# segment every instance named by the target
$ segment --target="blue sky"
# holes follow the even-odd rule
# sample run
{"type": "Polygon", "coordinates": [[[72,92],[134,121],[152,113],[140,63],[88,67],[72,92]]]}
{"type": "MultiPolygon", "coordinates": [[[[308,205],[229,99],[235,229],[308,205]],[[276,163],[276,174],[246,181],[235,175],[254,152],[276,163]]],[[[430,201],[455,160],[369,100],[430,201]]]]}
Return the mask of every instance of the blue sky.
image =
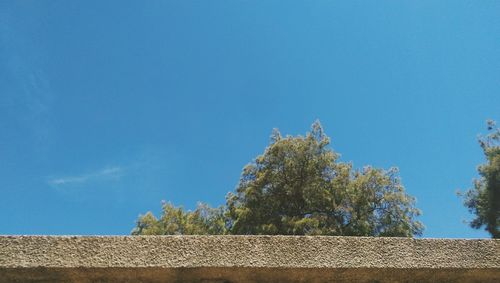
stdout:
{"type": "Polygon", "coordinates": [[[265,150],[272,129],[277,127],[285,134],[305,134],[314,120],[319,119],[343,161],[352,161],[357,168],[368,165],[386,168],[397,165],[407,192],[417,198],[417,206],[423,210],[424,237],[488,237],[485,232],[472,230],[462,221],[472,218],[455,195],[456,189],[470,187],[478,165],[484,160],[476,139],[479,133],[484,133],[486,118],[500,120],[500,1],[130,1],[0,1],[0,230],[0,234],[129,234],[139,214],[151,210],[159,212],[161,199],[192,209],[198,200],[219,206],[227,193],[236,187],[242,167],[265,150]]]}

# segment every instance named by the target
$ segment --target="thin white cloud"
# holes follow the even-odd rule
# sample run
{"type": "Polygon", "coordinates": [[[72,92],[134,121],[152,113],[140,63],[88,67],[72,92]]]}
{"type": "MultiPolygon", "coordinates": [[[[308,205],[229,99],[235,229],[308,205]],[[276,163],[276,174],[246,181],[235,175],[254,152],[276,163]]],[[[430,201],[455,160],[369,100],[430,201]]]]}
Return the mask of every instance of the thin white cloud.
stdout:
{"type": "Polygon", "coordinates": [[[114,167],[106,167],[98,171],[79,175],[61,177],[57,178],[53,178],[48,181],[48,184],[52,186],[62,186],[67,185],[80,184],[88,182],[92,182],[106,180],[118,180],[122,177],[124,173],[124,169],[118,165],[114,167]]]}
{"type": "Polygon", "coordinates": [[[75,183],[81,183],[86,181],[90,178],[86,176],[81,176],[79,177],[66,177],[54,179],[49,181],[49,184],[54,185],[61,185],[75,183]]]}

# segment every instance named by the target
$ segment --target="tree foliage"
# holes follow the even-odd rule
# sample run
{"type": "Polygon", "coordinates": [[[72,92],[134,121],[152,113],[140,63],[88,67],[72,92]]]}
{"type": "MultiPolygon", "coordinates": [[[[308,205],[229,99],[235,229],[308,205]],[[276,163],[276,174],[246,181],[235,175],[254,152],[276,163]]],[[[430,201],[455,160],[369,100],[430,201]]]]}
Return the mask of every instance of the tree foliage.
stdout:
{"type": "Polygon", "coordinates": [[[420,213],[414,206],[414,199],[405,194],[395,167],[387,171],[366,166],[363,170],[353,170],[351,163],[338,162],[338,155],[329,146],[330,140],[324,133],[318,121],[312,127],[312,131],[305,136],[288,136],[283,138],[277,130],[272,135],[271,143],[265,152],[244,168],[236,193],[228,196],[227,203],[230,219],[233,220],[231,232],[235,234],[274,234],[297,235],[348,235],[371,236],[410,236],[422,234],[422,225],[414,218],[420,213]]]}
{"type": "Polygon", "coordinates": [[[216,208],[212,208],[205,204],[199,203],[197,207],[194,211],[186,211],[181,207],[175,207],[173,204],[164,202],[162,206],[162,215],[159,220],[150,212],[140,216],[135,227],[132,231],[132,235],[218,235],[227,234],[223,207],[216,208]]]}
{"type": "Polygon", "coordinates": [[[305,136],[290,136],[282,137],[278,130],[273,131],[270,144],[262,154],[244,168],[235,193],[229,193],[226,199],[226,206],[213,210],[206,206],[201,209],[210,213],[199,212],[200,208],[192,212],[186,212],[169,204],[164,205],[162,218],[158,220],[150,213],[139,218],[134,234],[243,234],[328,235],[387,236],[400,236],[409,237],[422,234],[423,226],[416,218],[421,212],[415,208],[415,199],[406,194],[395,167],[386,171],[368,166],[360,170],[354,170],[352,164],[339,162],[339,155],[330,148],[330,140],[324,133],[320,123],[316,122],[305,136]]]}
{"type": "Polygon", "coordinates": [[[478,166],[479,179],[475,179],[473,183],[473,187],[464,194],[464,204],[475,217],[470,223],[471,228],[479,229],[483,227],[491,234],[493,238],[500,238],[500,128],[496,127],[495,122],[490,120],[487,122],[490,133],[486,136],[479,138],[479,142],[486,158],[486,163],[478,166]]]}

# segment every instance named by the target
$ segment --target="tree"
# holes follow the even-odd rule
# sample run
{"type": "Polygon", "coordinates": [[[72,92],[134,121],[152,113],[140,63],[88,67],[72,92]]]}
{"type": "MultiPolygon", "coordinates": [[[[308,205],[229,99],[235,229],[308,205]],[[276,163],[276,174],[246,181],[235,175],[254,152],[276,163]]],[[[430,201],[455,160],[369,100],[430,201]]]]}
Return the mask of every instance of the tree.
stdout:
{"type": "Polygon", "coordinates": [[[226,234],[226,226],[223,207],[215,208],[210,208],[207,204],[199,203],[195,211],[186,211],[181,207],[175,207],[173,204],[164,202],[162,206],[162,216],[158,220],[150,211],[144,215],[139,216],[136,227],[132,231],[132,235],[199,235],[222,234],[226,234]]]}
{"type": "Polygon", "coordinates": [[[271,138],[271,143],[262,155],[258,156],[255,161],[245,167],[235,194],[229,194],[227,199],[228,215],[232,222],[231,229],[232,234],[274,234],[297,235],[346,235],[369,236],[407,236],[420,235],[423,228],[422,224],[414,219],[421,213],[414,206],[414,198],[406,195],[395,168],[386,171],[366,166],[363,170],[353,170],[351,163],[338,162],[339,155],[329,148],[330,140],[324,133],[319,121],[312,125],[312,131],[305,136],[284,137],[275,129],[271,138]]]}
{"type": "Polygon", "coordinates": [[[407,195],[401,182],[396,168],[384,170],[368,166],[360,170],[354,170],[352,164],[338,161],[339,155],[329,147],[330,142],[318,121],[312,125],[312,130],[304,136],[292,136],[282,137],[278,130],[273,131],[270,144],[262,154],[244,168],[235,193],[229,193],[226,199],[226,206],[214,210],[205,205],[202,210],[210,213],[192,212],[186,212],[169,204],[164,205],[162,218],[158,220],[150,213],[140,217],[132,234],[264,234],[303,235],[346,235],[369,236],[400,236],[409,237],[422,234],[423,226],[416,218],[421,212],[415,208],[415,199],[407,195]]]}
{"type": "Polygon", "coordinates": [[[479,229],[483,227],[490,233],[493,238],[500,238],[500,128],[496,127],[495,122],[491,120],[486,122],[490,133],[486,136],[480,137],[479,140],[480,145],[486,158],[486,163],[478,166],[479,179],[475,179],[473,183],[473,187],[464,194],[464,204],[471,213],[475,214],[475,218],[470,222],[470,226],[475,229],[479,229]]]}

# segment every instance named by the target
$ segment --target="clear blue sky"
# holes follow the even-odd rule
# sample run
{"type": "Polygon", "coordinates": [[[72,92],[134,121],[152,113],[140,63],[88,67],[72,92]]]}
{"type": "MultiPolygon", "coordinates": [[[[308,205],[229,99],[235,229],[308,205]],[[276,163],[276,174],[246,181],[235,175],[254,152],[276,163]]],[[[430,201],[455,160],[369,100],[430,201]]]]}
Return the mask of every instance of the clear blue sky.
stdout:
{"type": "Polygon", "coordinates": [[[161,199],[192,209],[198,200],[219,206],[227,193],[236,187],[242,167],[263,151],[268,143],[272,128],[278,127],[284,134],[304,134],[315,119],[320,119],[336,151],[358,168],[368,164],[385,168],[397,166],[409,194],[418,197],[417,205],[424,213],[421,219],[426,226],[424,237],[487,237],[486,232],[471,230],[463,221],[471,218],[454,191],[469,188],[483,157],[476,139],[479,133],[485,133],[485,119],[500,119],[500,1],[131,1],[0,1],[0,234],[129,234],[139,214],[150,210],[159,212],[161,199]]]}

